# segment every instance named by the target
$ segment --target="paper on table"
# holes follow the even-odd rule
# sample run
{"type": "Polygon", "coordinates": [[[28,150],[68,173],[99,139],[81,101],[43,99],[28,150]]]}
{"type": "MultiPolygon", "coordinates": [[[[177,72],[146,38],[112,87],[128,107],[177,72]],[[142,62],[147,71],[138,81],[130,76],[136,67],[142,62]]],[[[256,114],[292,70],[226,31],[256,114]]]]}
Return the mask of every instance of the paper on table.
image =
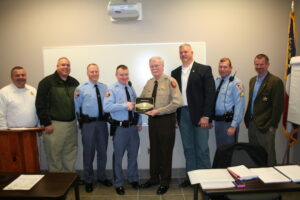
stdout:
{"type": "Polygon", "coordinates": [[[45,176],[43,175],[21,175],[17,178],[3,189],[4,190],[29,190],[40,180],[45,176]]]}
{"type": "Polygon", "coordinates": [[[277,183],[290,182],[291,180],[286,177],[274,168],[272,167],[268,167],[266,168],[251,168],[250,170],[254,173],[265,183],[277,183]]]}
{"type": "Polygon", "coordinates": [[[230,188],[234,188],[235,186],[232,181],[227,181],[223,182],[215,182],[203,183],[199,183],[201,184],[201,188],[204,189],[219,189],[230,188]]]}
{"type": "Polygon", "coordinates": [[[230,182],[234,181],[233,177],[231,176],[227,170],[228,169],[198,169],[200,170],[195,170],[188,172],[188,174],[191,184],[203,183],[214,182],[230,182]]]}
{"type": "Polygon", "coordinates": [[[300,182],[300,166],[298,165],[289,165],[285,166],[276,166],[275,168],[284,174],[294,182],[300,182]]]}
{"type": "Polygon", "coordinates": [[[240,165],[240,166],[229,167],[227,168],[230,173],[235,177],[241,180],[249,180],[255,178],[257,178],[257,175],[255,174],[249,169],[245,166],[244,165],[240,165]]]}

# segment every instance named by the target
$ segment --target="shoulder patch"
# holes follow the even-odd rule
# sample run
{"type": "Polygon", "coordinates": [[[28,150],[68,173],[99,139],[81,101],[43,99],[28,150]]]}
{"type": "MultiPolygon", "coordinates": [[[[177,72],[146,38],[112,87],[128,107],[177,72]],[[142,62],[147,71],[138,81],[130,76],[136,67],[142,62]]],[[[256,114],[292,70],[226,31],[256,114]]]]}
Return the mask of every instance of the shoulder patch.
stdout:
{"type": "Polygon", "coordinates": [[[243,90],[243,85],[240,83],[236,83],[237,88],[240,88],[238,89],[243,90]]]}
{"type": "Polygon", "coordinates": [[[177,83],[175,81],[171,80],[170,83],[172,88],[176,88],[177,87],[177,83]]]}
{"type": "Polygon", "coordinates": [[[77,88],[74,92],[74,97],[76,97],[76,98],[80,96],[80,93],[78,89],[77,88]]]}
{"type": "Polygon", "coordinates": [[[105,96],[108,97],[110,96],[110,92],[108,91],[106,91],[105,96]]]}

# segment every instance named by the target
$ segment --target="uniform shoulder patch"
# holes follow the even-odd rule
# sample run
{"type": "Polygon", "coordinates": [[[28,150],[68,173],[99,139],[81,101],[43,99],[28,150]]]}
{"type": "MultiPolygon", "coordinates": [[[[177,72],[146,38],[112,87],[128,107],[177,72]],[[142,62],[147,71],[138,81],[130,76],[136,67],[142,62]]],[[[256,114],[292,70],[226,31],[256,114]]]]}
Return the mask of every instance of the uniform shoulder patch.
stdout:
{"type": "Polygon", "coordinates": [[[105,96],[108,97],[110,96],[110,92],[108,91],[106,91],[105,96]]]}
{"type": "Polygon", "coordinates": [[[74,92],[74,97],[78,98],[80,96],[80,92],[77,88],[74,92]]]}
{"type": "Polygon", "coordinates": [[[172,88],[176,88],[177,87],[177,83],[175,81],[171,80],[170,83],[172,88]]]}
{"type": "Polygon", "coordinates": [[[238,89],[243,90],[243,86],[242,83],[236,83],[237,88],[240,88],[238,89]]]}

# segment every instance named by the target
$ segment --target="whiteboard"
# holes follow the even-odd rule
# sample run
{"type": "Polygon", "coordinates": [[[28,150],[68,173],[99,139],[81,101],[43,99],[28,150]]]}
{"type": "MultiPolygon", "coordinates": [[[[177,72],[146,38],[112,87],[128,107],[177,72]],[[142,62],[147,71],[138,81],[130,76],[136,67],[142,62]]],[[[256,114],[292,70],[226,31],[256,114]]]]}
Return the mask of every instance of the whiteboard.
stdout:
{"type": "MultiPolygon", "coordinates": [[[[69,58],[71,65],[71,76],[75,77],[81,84],[87,81],[86,68],[89,63],[96,63],[100,68],[100,82],[107,84],[109,86],[116,82],[115,73],[116,67],[121,64],[128,66],[130,79],[138,95],[139,96],[147,80],[152,77],[149,67],[149,58],[155,56],[159,56],[163,58],[165,62],[165,73],[169,75],[173,69],[181,65],[181,62],[179,58],[179,47],[182,43],[177,42],[175,43],[155,43],[133,44],[119,44],[103,45],[81,46],[48,47],[43,48],[43,55],[44,75],[46,76],[51,74],[55,71],[58,58],[63,57],[69,58]]],[[[206,62],[206,46],[205,42],[190,42],[194,52],[194,59],[198,62],[205,64],[206,62]]]]}
{"type": "Polygon", "coordinates": [[[300,78],[300,63],[295,63],[297,64],[293,64],[291,68],[291,72],[290,77],[291,75],[289,90],[289,99],[288,116],[287,120],[295,124],[300,124],[300,109],[299,111],[300,105],[300,100],[299,102],[300,96],[299,92],[300,88],[300,84],[299,86],[300,78]]]}

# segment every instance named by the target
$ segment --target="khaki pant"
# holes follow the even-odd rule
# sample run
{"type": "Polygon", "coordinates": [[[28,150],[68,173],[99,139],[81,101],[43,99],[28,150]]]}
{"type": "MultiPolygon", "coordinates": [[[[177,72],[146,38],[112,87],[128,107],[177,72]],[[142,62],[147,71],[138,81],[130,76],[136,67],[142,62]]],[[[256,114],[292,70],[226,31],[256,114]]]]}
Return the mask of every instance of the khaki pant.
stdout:
{"type": "Polygon", "coordinates": [[[52,125],[54,126],[54,130],[52,134],[44,134],[44,146],[47,159],[48,167],[50,172],[71,172],[75,171],[75,164],[77,156],[77,131],[76,120],[70,122],[52,121],[52,125]]]}
{"type": "Polygon", "coordinates": [[[275,132],[270,132],[268,131],[264,133],[260,132],[257,128],[253,121],[250,121],[249,124],[248,135],[249,139],[249,143],[260,145],[265,149],[268,154],[268,164],[269,166],[273,166],[276,165],[276,161],[275,142],[275,134],[276,130],[273,131],[275,132]]]}

